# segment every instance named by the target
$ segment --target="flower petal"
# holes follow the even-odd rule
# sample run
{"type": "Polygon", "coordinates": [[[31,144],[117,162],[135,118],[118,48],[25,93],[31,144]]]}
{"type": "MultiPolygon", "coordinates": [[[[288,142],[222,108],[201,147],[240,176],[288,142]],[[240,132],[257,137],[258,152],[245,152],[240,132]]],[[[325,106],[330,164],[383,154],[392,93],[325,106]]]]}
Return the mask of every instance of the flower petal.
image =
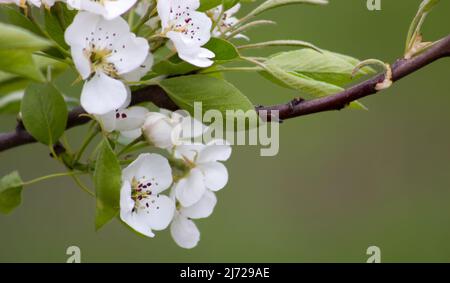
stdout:
{"type": "Polygon", "coordinates": [[[184,216],[176,215],[171,225],[170,230],[173,239],[180,247],[188,249],[194,248],[198,243],[200,239],[200,232],[194,222],[185,218],[184,216]]]}
{"type": "Polygon", "coordinates": [[[227,184],[228,180],[228,172],[226,168],[222,163],[216,162],[211,162],[207,163],[198,164],[198,168],[203,172],[205,183],[205,187],[213,191],[217,191],[223,188],[227,184]]]}
{"type": "Polygon", "coordinates": [[[149,207],[144,210],[148,214],[148,218],[147,222],[150,227],[155,230],[162,230],[167,228],[174,216],[175,210],[175,202],[167,196],[163,195],[159,195],[155,196],[151,196],[142,201],[149,207]]]}
{"type": "Polygon", "coordinates": [[[183,207],[180,209],[180,213],[184,216],[188,218],[195,219],[205,218],[209,217],[212,213],[217,203],[217,198],[214,193],[210,191],[206,191],[200,200],[200,201],[189,207],[183,207]]]}
{"type": "Polygon", "coordinates": [[[205,186],[204,177],[202,173],[199,169],[195,168],[190,171],[190,173],[186,177],[181,179],[174,185],[174,189],[176,194],[176,197],[183,207],[188,207],[194,204],[199,201],[202,197],[206,190],[205,186]]]}
{"type": "Polygon", "coordinates": [[[166,158],[158,154],[154,154],[146,153],[138,156],[138,158],[122,171],[122,180],[130,182],[133,178],[138,179],[145,179],[151,181],[152,183],[150,190],[155,194],[158,194],[163,191],[167,189],[172,183],[172,171],[170,166],[166,158]]]}
{"type": "Polygon", "coordinates": [[[130,82],[135,82],[140,81],[142,77],[143,77],[150,71],[152,67],[154,62],[154,58],[152,54],[150,52],[147,57],[143,63],[136,69],[128,73],[122,75],[122,78],[130,82]]]}
{"type": "Polygon", "coordinates": [[[119,107],[123,105],[127,98],[127,89],[121,81],[114,79],[101,72],[94,74],[93,78],[85,83],[82,92],[80,101],[83,108],[89,113],[98,115],[102,115],[119,108],[119,107]]]}
{"type": "Polygon", "coordinates": [[[231,155],[231,147],[226,141],[220,140],[214,140],[207,144],[203,150],[199,152],[197,160],[197,163],[204,163],[218,161],[225,161],[229,159],[231,155]]]}
{"type": "Polygon", "coordinates": [[[126,131],[133,130],[141,128],[144,123],[146,115],[149,111],[145,107],[135,106],[127,109],[121,110],[116,111],[116,131],[126,131]]]}

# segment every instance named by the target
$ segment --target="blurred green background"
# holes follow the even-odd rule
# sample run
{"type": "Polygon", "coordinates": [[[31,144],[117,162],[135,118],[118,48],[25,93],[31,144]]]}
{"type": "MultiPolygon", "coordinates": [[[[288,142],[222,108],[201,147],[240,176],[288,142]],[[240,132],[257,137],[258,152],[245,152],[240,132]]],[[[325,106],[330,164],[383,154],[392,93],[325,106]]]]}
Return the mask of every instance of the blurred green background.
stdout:
{"type": "MultiPolygon", "coordinates": [[[[232,158],[227,164],[230,174],[230,183],[218,195],[219,201],[214,214],[210,218],[196,221],[202,233],[200,245],[192,250],[180,249],[172,240],[168,231],[159,232],[155,239],[144,239],[132,233],[116,220],[99,232],[94,231],[95,201],[74,186],[70,179],[58,179],[25,188],[22,207],[7,216],[0,216],[0,262],[66,262],[66,247],[73,245],[81,247],[83,262],[366,262],[366,249],[373,244],[381,248],[383,262],[450,262],[450,144],[450,99],[449,60],[442,60],[406,78],[381,94],[362,100],[371,109],[367,112],[349,110],[319,114],[287,121],[280,128],[280,153],[274,157],[259,157],[259,147],[234,147],[232,158]]],[[[312,42],[320,47],[364,59],[375,58],[391,62],[402,54],[407,30],[420,2],[416,0],[382,0],[382,11],[367,11],[366,0],[330,0],[330,5],[322,7],[304,6],[289,6],[266,13],[263,18],[277,21],[278,25],[252,31],[247,34],[255,41],[274,39],[300,39],[312,42]]],[[[0,153],[0,176],[18,168],[25,180],[63,170],[49,158],[45,146],[35,144],[0,153]]],[[[268,104],[287,101],[295,96],[295,92],[277,87],[255,74],[228,74],[228,78],[257,104],[268,104]]],[[[450,1],[442,1],[425,24],[425,39],[434,40],[450,33],[450,1]]],[[[15,122],[14,117],[1,116],[0,131],[13,130],[15,122]]],[[[70,130],[69,137],[79,143],[85,129],[70,130]]],[[[249,4],[243,9],[248,9],[256,4],[249,4]]],[[[273,53],[283,50],[274,48],[273,53]]]]}

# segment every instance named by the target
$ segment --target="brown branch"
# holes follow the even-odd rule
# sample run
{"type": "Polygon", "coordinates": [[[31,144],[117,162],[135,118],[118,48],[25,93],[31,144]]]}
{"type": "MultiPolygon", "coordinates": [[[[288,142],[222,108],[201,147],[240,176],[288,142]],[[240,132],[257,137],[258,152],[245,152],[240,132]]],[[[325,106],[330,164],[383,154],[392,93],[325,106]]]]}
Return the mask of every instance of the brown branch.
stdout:
{"type": "MultiPolygon", "coordinates": [[[[286,104],[264,107],[256,107],[259,112],[266,110],[270,116],[270,111],[279,111],[279,118],[283,120],[315,113],[333,110],[338,110],[342,109],[351,102],[370,95],[377,93],[375,86],[384,80],[384,73],[371,79],[367,80],[334,95],[316,99],[305,101],[301,99],[296,99],[286,104]]],[[[421,54],[408,60],[402,59],[397,60],[392,67],[394,82],[412,73],[417,71],[439,59],[446,57],[450,57],[450,35],[438,42],[430,48],[421,54]]],[[[134,92],[133,93],[133,99],[131,104],[134,105],[145,101],[152,102],[159,107],[174,110],[178,109],[177,105],[172,101],[160,87],[156,86],[150,86],[134,92]]],[[[35,140],[25,129],[20,122],[14,132],[0,134],[0,152],[8,149],[35,142],[35,140]]],[[[85,113],[83,109],[79,107],[70,112],[68,122],[67,129],[72,128],[87,123],[90,119],[80,115],[85,113]]]]}

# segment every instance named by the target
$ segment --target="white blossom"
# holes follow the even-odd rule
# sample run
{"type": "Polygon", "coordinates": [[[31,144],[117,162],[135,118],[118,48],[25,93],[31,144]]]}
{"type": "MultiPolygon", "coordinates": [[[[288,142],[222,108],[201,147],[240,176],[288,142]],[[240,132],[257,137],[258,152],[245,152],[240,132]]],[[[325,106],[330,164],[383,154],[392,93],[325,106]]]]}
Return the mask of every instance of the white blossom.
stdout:
{"type": "Polygon", "coordinates": [[[142,64],[149,58],[149,46],[147,40],[137,37],[132,33],[126,21],[120,17],[113,20],[107,20],[100,16],[87,12],[79,12],[73,22],[67,29],[65,33],[65,40],[70,45],[72,57],[75,65],[82,78],[86,81],[83,88],[81,96],[81,104],[85,110],[89,113],[97,115],[102,115],[115,110],[123,106],[127,99],[129,94],[128,86],[125,85],[122,80],[137,69],[142,68],[142,64]]]}
{"type": "Polygon", "coordinates": [[[144,123],[146,115],[149,111],[145,107],[135,106],[134,107],[117,109],[106,114],[97,116],[101,124],[104,131],[109,132],[117,131],[121,133],[121,135],[129,139],[133,140],[137,138],[143,134],[141,128],[144,123]]]}
{"type": "Polygon", "coordinates": [[[191,117],[188,114],[179,112],[173,112],[162,110],[160,113],[154,112],[148,114],[142,129],[145,137],[151,144],[157,147],[170,150],[175,146],[189,141],[191,139],[202,135],[207,128],[202,123],[191,117]]]}
{"type": "Polygon", "coordinates": [[[95,14],[101,15],[107,19],[114,19],[120,16],[128,11],[138,0],[96,0],[98,1],[92,0],[67,0],[67,4],[74,9],[88,11],[95,14]]]}
{"type": "Polygon", "coordinates": [[[228,172],[226,168],[220,161],[224,161],[228,160],[231,154],[231,147],[225,141],[219,140],[214,140],[207,144],[199,144],[183,145],[175,147],[175,157],[185,160],[186,164],[190,169],[186,176],[177,181],[173,187],[176,198],[184,207],[188,207],[194,204],[200,200],[207,190],[217,191],[225,187],[228,181],[228,172]]]}
{"type": "Polygon", "coordinates": [[[217,199],[214,193],[210,191],[207,191],[198,202],[193,205],[189,207],[179,207],[175,213],[174,218],[171,224],[170,229],[171,234],[173,239],[180,247],[188,249],[194,248],[198,243],[200,239],[200,232],[192,219],[196,219],[205,218],[209,217],[212,213],[217,202],[217,199]]]}
{"type": "Polygon", "coordinates": [[[207,67],[212,65],[213,61],[209,59],[216,57],[214,53],[207,49],[202,47],[210,40],[212,23],[211,19],[204,13],[196,11],[200,5],[200,0],[159,0],[157,6],[158,13],[161,20],[162,34],[171,40],[181,59],[188,62],[193,65],[200,67],[207,67]]]}
{"type": "MultiPolygon", "coordinates": [[[[32,5],[37,7],[41,7],[42,4],[44,4],[44,6],[48,8],[53,6],[58,0],[5,0],[0,0],[0,4],[15,4],[20,7],[26,7],[27,2],[28,3],[32,5]]],[[[65,1],[63,0],[59,0],[60,1],[65,1]]]]}
{"type": "Polygon", "coordinates": [[[173,200],[167,196],[159,194],[171,186],[172,180],[172,171],[167,159],[160,155],[156,154],[141,154],[135,161],[122,171],[122,186],[120,196],[120,216],[123,221],[139,233],[149,237],[154,237],[152,230],[162,230],[167,228],[174,216],[175,208],[175,204],[173,200]]]}
{"type": "MultiPolygon", "coordinates": [[[[239,20],[234,16],[240,9],[241,5],[239,3],[222,13],[223,5],[220,5],[208,11],[208,13],[210,16],[217,24],[213,31],[213,37],[220,37],[224,32],[227,37],[232,33],[226,31],[230,28],[236,25],[239,20]]],[[[242,34],[238,34],[233,37],[238,39],[241,38],[247,40],[250,38],[242,34]]]]}

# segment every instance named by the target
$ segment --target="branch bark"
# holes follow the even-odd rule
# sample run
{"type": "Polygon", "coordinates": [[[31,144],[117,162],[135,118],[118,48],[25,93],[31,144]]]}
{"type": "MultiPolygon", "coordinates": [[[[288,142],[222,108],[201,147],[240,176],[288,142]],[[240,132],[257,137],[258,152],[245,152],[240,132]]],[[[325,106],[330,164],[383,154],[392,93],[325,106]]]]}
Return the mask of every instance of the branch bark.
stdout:
{"type": "MultiPolygon", "coordinates": [[[[270,118],[271,111],[277,111],[281,120],[322,112],[342,109],[351,102],[373,94],[377,93],[375,86],[384,80],[385,76],[381,74],[349,88],[337,94],[321,98],[310,100],[295,99],[285,104],[263,107],[257,107],[256,110],[260,112],[265,111],[270,118]]],[[[394,82],[417,71],[441,58],[450,57],[450,35],[437,42],[437,43],[421,54],[408,60],[404,59],[400,59],[395,62],[392,67],[394,82]]],[[[146,101],[151,102],[159,107],[168,109],[173,111],[178,109],[178,107],[159,86],[149,86],[133,93],[132,105],[146,101]]],[[[23,145],[36,142],[34,138],[28,133],[21,122],[19,122],[14,132],[0,134],[0,152],[23,145]]],[[[70,111],[67,128],[68,129],[87,123],[90,119],[80,115],[85,113],[81,106],[70,111]]]]}

